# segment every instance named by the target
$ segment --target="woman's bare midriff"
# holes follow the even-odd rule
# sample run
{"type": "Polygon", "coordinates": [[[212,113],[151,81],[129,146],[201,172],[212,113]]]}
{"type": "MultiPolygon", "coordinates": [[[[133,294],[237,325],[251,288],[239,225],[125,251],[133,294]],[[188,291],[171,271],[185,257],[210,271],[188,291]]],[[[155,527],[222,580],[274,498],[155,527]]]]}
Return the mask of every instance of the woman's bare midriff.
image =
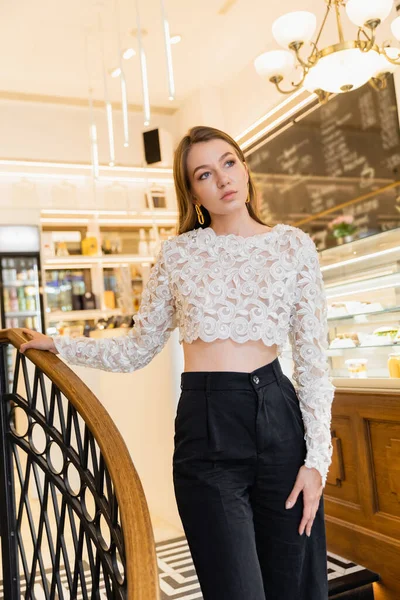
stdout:
{"type": "Polygon", "coordinates": [[[184,352],[184,371],[227,371],[250,372],[273,361],[277,356],[277,345],[267,346],[260,340],[256,341],[249,341],[242,343],[238,343],[230,339],[224,340],[218,340],[211,342],[205,342],[200,339],[196,339],[190,344],[183,342],[182,344],[184,352]]]}

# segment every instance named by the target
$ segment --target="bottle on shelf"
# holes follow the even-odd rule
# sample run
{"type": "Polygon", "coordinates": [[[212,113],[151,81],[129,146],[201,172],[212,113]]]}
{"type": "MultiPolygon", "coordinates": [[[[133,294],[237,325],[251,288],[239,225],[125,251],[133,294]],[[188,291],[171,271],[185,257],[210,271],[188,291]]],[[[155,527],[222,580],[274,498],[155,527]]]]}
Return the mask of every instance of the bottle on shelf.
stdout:
{"type": "Polygon", "coordinates": [[[145,230],[144,228],[140,228],[139,233],[139,246],[138,251],[139,249],[139,255],[144,256],[148,256],[149,252],[148,245],[146,238],[145,230]]]}
{"type": "Polygon", "coordinates": [[[64,241],[60,241],[57,245],[56,256],[59,257],[64,257],[69,256],[69,253],[66,242],[64,241]]]}
{"type": "Polygon", "coordinates": [[[10,278],[10,272],[7,259],[3,259],[2,262],[2,276],[3,284],[6,284],[11,283],[10,278]]]}
{"type": "Polygon", "coordinates": [[[7,313],[11,311],[11,307],[9,290],[8,288],[4,288],[4,293],[3,297],[4,301],[4,309],[5,313],[7,313]]]}
{"type": "Polygon", "coordinates": [[[155,234],[153,227],[150,231],[149,250],[149,252],[153,257],[156,253],[157,241],[155,235],[155,234]]]}
{"type": "Polygon", "coordinates": [[[111,244],[111,250],[113,254],[120,254],[122,250],[122,243],[121,238],[119,235],[115,235],[112,237],[111,244]]]}
{"type": "Polygon", "coordinates": [[[8,263],[9,277],[9,282],[7,283],[13,284],[16,282],[17,278],[17,271],[15,267],[15,263],[14,259],[9,259],[8,263]]]}
{"type": "Polygon", "coordinates": [[[97,255],[99,251],[98,244],[98,240],[96,236],[86,236],[81,242],[81,250],[83,255],[89,256],[93,256],[97,255]]]}
{"type": "Polygon", "coordinates": [[[15,287],[10,287],[9,290],[10,308],[10,312],[18,312],[19,310],[19,305],[18,301],[17,288],[15,287]]]}
{"type": "Polygon", "coordinates": [[[28,277],[28,273],[26,268],[26,264],[24,260],[21,260],[20,265],[20,267],[17,273],[17,280],[24,281],[26,281],[28,277]]]}
{"type": "Polygon", "coordinates": [[[112,250],[111,243],[110,239],[106,238],[103,243],[102,248],[103,255],[104,254],[112,254],[112,250]]]}
{"type": "Polygon", "coordinates": [[[32,294],[28,294],[27,292],[26,297],[26,310],[29,311],[34,312],[36,309],[36,300],[34,295],[32,294]]]}
{"type": "Polygon", "coordinates": [[[29,281],[33,282],[37,281],[38,277],[37,276],[37,269],[36,264],[32,261],[28,268],[28,277],[29,281]]]}
{"type": "Polygon", "coordinates": [[[25,294],[25,289],[23,286],[19,286],[17,291],[18,299],[18,303],[19,311],[22,312],[26,312],[27,308],[27,306],[25,294]]]}
{"type": "Polygon", "coordinates": [[[389,377],[392,378],[400,378],[400,354],[398,351],[397,353],[393,353],[389,354],[388,363],[389,377]]]}

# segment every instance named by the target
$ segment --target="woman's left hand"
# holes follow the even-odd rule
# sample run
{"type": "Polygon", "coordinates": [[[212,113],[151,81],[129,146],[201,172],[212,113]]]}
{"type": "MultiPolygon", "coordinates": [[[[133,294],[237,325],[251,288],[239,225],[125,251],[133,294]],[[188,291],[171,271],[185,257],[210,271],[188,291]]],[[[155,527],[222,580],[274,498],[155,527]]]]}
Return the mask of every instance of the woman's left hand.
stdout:
{"type": "Polygon", "coordinates": [[[294,486],[289,496],[286,501],[286,508],[292,508],[296,502],[300,492],[303,491],[303,501],[304,505],[303,516],[299,528],[299,534],[302,535],[305,528],[307,536],[310,536],[313,523],[319,504],[323,490],[322,477],[318,470],[314,468],[310,468],[303,465],[299,470],[294,486]]]}

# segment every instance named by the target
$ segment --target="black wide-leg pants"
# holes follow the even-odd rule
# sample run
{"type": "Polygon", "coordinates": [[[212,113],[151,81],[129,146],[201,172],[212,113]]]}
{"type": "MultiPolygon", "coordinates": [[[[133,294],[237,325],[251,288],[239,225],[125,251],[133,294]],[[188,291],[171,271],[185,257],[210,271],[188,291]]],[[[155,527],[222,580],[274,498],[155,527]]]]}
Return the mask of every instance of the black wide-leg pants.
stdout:
{"type": "Polygon", "coordinates": [[[204,600],[328,600],[326,544],[323,495],[309,536],[298,532],[303,513],[303,492],[299,494],[296,504],[290,509],[285,509],[285,502],[293,487],[299,469],[304,462],[306,451],[303,422],[296,390],[288,377],[283,374],[278,358],[251,372],[181,372],[181,390],[175,422],[175,447],[173,459],[174,488],[179,512],[191,552],[204,600]]]}

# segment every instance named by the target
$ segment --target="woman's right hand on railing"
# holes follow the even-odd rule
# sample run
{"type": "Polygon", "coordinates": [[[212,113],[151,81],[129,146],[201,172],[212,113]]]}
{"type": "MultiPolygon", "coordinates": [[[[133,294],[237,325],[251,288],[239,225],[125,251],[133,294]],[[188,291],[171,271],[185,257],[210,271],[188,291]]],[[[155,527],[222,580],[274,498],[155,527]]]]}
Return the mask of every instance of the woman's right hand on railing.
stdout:
{"type": "Polygon", "coordinates": [[[57,350],[55,346],[53,338],[36,331],[24,328],[22,330],[25,336],[29,338],[28,342],[21,344],[20,348],[20,352],[24,353],[27,350],[33,348],[33,349],[46,350],[51,352],[55,354],[58,354],[57,350]]]}

